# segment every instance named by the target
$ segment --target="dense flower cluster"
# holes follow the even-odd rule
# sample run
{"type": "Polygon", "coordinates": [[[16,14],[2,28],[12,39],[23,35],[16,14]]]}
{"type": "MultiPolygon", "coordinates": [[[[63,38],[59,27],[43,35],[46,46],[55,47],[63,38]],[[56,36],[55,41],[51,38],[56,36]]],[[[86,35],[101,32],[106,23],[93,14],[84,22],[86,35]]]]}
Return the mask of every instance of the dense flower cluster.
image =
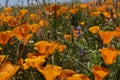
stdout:
{"type": "Polygon", "coordinates": [[[116,73],[119,77],[120,68],[119,66],[120,64],[119,60],[120,60],[119,53],[120,55],[120,12],[119,14],[120,3],[118,2],[115,3],[111,1],[106,0],[105,2],[87,3],[75,3],[70,7],[70,3],[65,5],[55,4],[50,4],[45,6],[41,6],[42,9],[37,8],[37,10],[33,10],[28,8],[21,9],[12,7],[6,7],[0,14],[0,80],[20,80],[24,80],[24,78],[29,80],[27,75],[32,75],[30,80],[38,80],[38,78],[41,80],[98,80],[112,80],[109,78],[113,77],[114,80],[118,80],[118,77],[114,77],[116,73]],[[14,12],[13,8],[14,9],[19,12],[14,12]]]}

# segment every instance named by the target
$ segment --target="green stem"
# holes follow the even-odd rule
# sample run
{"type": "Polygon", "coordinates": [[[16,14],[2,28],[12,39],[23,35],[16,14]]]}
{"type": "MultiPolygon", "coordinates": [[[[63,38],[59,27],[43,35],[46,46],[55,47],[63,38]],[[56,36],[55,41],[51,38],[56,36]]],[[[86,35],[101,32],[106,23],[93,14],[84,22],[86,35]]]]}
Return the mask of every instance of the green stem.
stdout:
{"type": "Polygon", "coordinates": [[[63,56],[69,58],[78,63],[81,67],[85,68],[88,72],[92,74],[91,70],[90,70],[85,66],[77,60],[74,58],[67,55],[68,56],[65,56],[61,54],[63,56]]]}
{"type": "Polygon", "coordinates": [[[31,75],[31,79],[32,78],[31,80],[34,80],[35,80],[35,79],[34,75],[32,71],[30,71],[31,75]]]}
{"type": "Polygon", "coordinates": [[[42,0],[44,6],[46,6],[46,0],[42,0]]]}
{"type": "Polygon", "coordinates": [[[117,57],[116,61],[117,65],[116,63],[117,67],[117,75],[116,73],[117,80],[120,80],[120,75],[119,77],[120,72],[119,61],[119,57],[117,57]]]}
{"type": "Polygon", "coordinates": [[[56,64],[54,62],[54,55],[53,53],[51,58],[52,60],[52,65],[56,64]]]}
{"type": "Polygon", "coordinates": [[[16,53],[17,59],[18,60],[22,55],[24,47],[24,45],[21,41],[18,46],[17,55],[16,53]]]}

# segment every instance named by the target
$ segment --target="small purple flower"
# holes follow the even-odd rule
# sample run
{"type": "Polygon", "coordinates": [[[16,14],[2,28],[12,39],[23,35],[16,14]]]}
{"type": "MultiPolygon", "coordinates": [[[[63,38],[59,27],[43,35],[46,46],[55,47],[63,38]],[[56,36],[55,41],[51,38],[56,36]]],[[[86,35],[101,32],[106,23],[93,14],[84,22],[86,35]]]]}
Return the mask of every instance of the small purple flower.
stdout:
{"type": "Polygon", "coordinates": [[[80,30],[81,32],[81,26],[78,26],[77,28],[78,32],[75,34],[81,34],[80,30]]]}

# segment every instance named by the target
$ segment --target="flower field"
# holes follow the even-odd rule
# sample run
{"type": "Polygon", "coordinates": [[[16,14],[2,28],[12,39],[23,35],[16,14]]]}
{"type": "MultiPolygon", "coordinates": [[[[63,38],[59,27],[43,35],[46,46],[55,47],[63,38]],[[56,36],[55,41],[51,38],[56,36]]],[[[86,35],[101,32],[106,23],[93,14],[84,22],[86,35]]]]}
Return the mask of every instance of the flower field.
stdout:
{"type": "Polygon", "coordinates": [[[120,80],[120,8],[120,2],[108,0],[104,2],[100,1],[96,2],[90,2],[82,3],[78,2],[66,3],[48,3],[45,5],[33,5],[21,7],[14,7],[16,6],[8,7],[1,7],[0,12],[0,80],[120,80]]]}

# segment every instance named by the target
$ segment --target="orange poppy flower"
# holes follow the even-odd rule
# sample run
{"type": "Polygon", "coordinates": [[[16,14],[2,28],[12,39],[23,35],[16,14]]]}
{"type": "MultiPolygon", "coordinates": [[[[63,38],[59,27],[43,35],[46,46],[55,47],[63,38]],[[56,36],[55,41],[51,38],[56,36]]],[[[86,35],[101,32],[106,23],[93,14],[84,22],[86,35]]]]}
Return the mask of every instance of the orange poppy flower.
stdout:
{"type": "Polygon", "coordinates": [[[62,10],[58,10],[56,13],[56,17],[58,17],[62,14],[61,11],[62,10]]]}
{"type": "Polygon", "coordinates": [[[105,5],[102,6],[98,7],[97,6],[96,10],[102,12],[106,11],[107,6],[105,5]]]}
{"type": "Polygon", "coordinates": [[[21,69],[27,70],[29,67],[30,66],[26,63],[24,63],[24,59],[23,58],[19,58],[21,59],[18,59],[18,63],[21,67],[21,69]]]}
{"type": "Polygon", "coordinates": [[[10,63],[12,62],[6,61],[5,61],[0,68],[0,79],[3,80],[10,80],[11,77],[17,72],[20,67],[20,66],[10,63]]]}
{"type": "Polygon", "coordinates": [[[52,41],[50,42],[51,46],[50,53],[54,53],[54,52],[58,47],[59,45],[60,44],[54,41],[52,41]]]}
{"type": "Polygon", "coordinates": [[[33,48],[39,52],[39,54],[46,55],[48,56],[50,53],[51,55],[50,50],[52,46],[49,42],[45,41],[40,41],[36,43],[35,42],[35,47],[33,48]]]}
{"type": "MultiPolygon", "coordinates": [[[[78,33],[82,34],[82,30],[77,30],[73,29],[73,37],[75,38],[79,35],[76,33],[78,33]]],[[[64,39],[66,39],[71,40],[72,36],[71,34],[69,35],[70,34],[66,34],[64,35],[64,39]]]]}
{"type": "Polygon", "coordinates": [[[2,18],[6,17],[5,13],[0,13],[1,18],[2,18]]]}
{"type": "Polygon", "coordinates": [[[107,18],[111,18],[111,16],[110,12],[102,12],[103,15],[107,18]]]}
{"type": "Polygon", "coordinates": [[[32,59],[36,58],[41,54],[35,53],[27,53],[27,57],[32,59]]]}
{"type": "Polygon", "coordinates": [[[95,80],[103,80],[103,79],[109,72],[109,70],[105,68],[102,68],[102,67],[98,65],[94,65],[92,68],[92,71],[94,75],[95,80]]]}
{"type": "Polygon", "coordinates": [[[16,26],[19,22],[16,17],[12,16],[7,16],[5,17],[4,17],[3,21],[7,23],[8,25],[12,27],[12,26],[16,26]]]}
{"type": "Polygon", "coordinates": [[[23,63],[21,67],[23,70],[27,70],[30,66],[26,63],[23,63]]]}
{"type": "Polygon", "coordinates": [[[74,74],[73,76],[65,78],[67,79],[65,80],[90,80],[90,78],[83,74],[74,74]]]}
{"type": "Polygon", "coordinates": [[[4,22],[8,23],[8,22],[12,16],[5,16],[3,19],[4,22]]]}
{"type": "Polygon", "coordinates": [[[93,26],[89,28],[89,31],[94,34],[98,32],[99,30],[99,26],[93,26]]]}
{"type": "Polygon", "coordinates": [[[100,15],[101,12],[97,11],[91,11],[93,12],[89,12],[89,16],[96,16],[100,15]]]}
{"type": "Polygon", "coordinates": [[[70,15],[69,14],[65,16],[65,19],[68,19],[66,20],[70,19],[70,15]]]}
{"type": "Polygon", "coordinates": [[[32,24],[31,26],[30,24],[30,29],[32,32],[33,33],[34,33],[38,30],[39,26],[39,24],[32,24]]]}
{"type": "Polygon", "coordinates": [[[26,58],[25,61],[28,66],[35,67],[36,68],[41,66],[45,61],[45,60],[44,56],[39,56],[35,58],[26,58]]]}
{"type": "Polygon", "coordinates": [[[0,15],[0,19],[1,23],[0,21],[1,25],[3,21],[6,16],[6,14],[1,12],[0,15]]]}
{"type": "Polygon", "coordinates": [[[21,58],[18,60],[18,63],[20,64],[22,69],[27,70],[29,67],[34,67],[34,68],[40,67],[45,62],[46,56],[42,56],[43,55],[37,54],[37,53],[29,53],[27,55],[28,58],[25,59],[25,61],[21,58]],[[24,63],[25,62],[25,63],[24,63]]]}
{"type": "Polygon", "coordinates": [[[49,15],[52,15],[53,13],[57,14],[55,13],[59,14],[56,12],[60,11],[61,7],[60,5],[52,4],[49,5],[51,6],[45,6],[44,9],[45,13],[49,15]]]}
{"type": "Polygon", "coordinates": [[[14,37],[15,35],[18,39],[19,40],[25,41],[24,42],[24,44],[27,44],[32,35],[33,34],[29,34],[29,32],[30,28],[28,24],[24,24],[20,27],[15,27],[12,31],[14,37]]]}
{"type": "Polygon", "coordinates": [[[24,10],[20,10],[20,16],[23,17],[28,13],[28,10],[22,9],[24,10]]]}
{"type": "Polygon", "coordinates": [[[63,52],[66,47],[66,46],[62,44],[58,46],[58,50],[59,52],[63,52]]]}
{"type": "Polygon", "coordinates": [[[51,41],[50,44],[52,45],[50,51],[50,53],[55,53],[53,52],[57,49],[59,52],[63,52],[63,51],[66,47],[66,46],[57,42],[53,41],[51,41]]]}
{"type": "Polygon", "coordinates": [[[30,14],[30,19],[32,20],[36,20],[37,16],[36,14],[30,14]]]}
{"type": "Polygon", "coordinates": [[[115,34],[113,31],[99,31],[98,33],[101,38],[103,42],[103,44],[109,44],[110,42],[113,38],[115,34]]]}
{"type": "Polygon", "coordinates": [[[69,8],[68,6],[61,6],[61,8],[60,12],[63,14],[65,14],[69,8]]]}
{"type": "Polygon", "coordinates": [[[0,32],[0,44],[4,44],[2,45],[6,44],[7,44],[7,43],[12,36],[12,32],[10,31],[3,31],[5,32],[0,32]]]}
{"type": "Polygon", "coordinates": [[[120,27],[118,27],[114,30],[115,34],[115,37],[118,37],[119,39],[120,35],[120,27]]]}
{"type": "MultiPolygon", "coordinates": [[[[113,3],[113,1],[111,0],[106,0],[104,3],[107,5],[112,5],[113,3]]],[[[119,2],[118,1],[118,3],[119,3],[119,2]]]]}
{"type": "Polygon", "coordinates": [[[64,35],[64,39],[70,39],[71,37],[71,35],[64,35]]]}
{"type": "Polygon", "coordinates": [[[24,39],[26,36],[27,38],[29,27],[23,28],[25,27],[15,27],[12,31],[13,35],[15,36],[20,40],[24,39]]]}
{"type": "Polygon", "coordinates": [[[60,5],[52,4],[51,3],[50,8],[51,10],[55,12],[57,12],[60,8],[61,6],[60,5]]]}
{"type": "Polygon", "coordinates": [[[34,34],[29,34],[24,38],[23,39],[25,46],[29,41],[30,39],[33,35],[34,34]]]}
{"type": "Polygon", "coordinates": [[[23,58],[20,58],[17,60],[18,64],[22,65],[24,62],[23,58]]]}
{"type": "MultiPolygon", "coordinates": [[[[64,35],[64,39],[71,40],[71,35],[66,35],[68,34],[64,35]]],[[[75,34],[79,31],[75,31],[73,32],[74,34],[74,38],[78,37],[77,36],[77,34],[75,34]]],[[[82,31],[79,32],[82,33],[82,31]]]]}
{"type": "Polygon", "coordinates": [[[104,60],[106,64],[113,64],[117,56],[118,52],[118,51],[113,48],[102,48],[101,50],[100,48],[101,55],[102,53],[103,60],[104,60]]]}
{"type": "Polygon", "coordinates": [[[78,11],[77,5],[76,7],[74,4],[72,10],[71,8],[69,12],[73,14],[76,14],[78,11]]]}
{"type": "Polygon", "coordinates": [[[6,16],[6,14],[2,12],[0,14],[0,25],[4,24],[3,23],[3,21],[6,16]]]}
{"type": "Polygon", "coordinates": [[[70,77],[75,74],[76,74],[76,72],[72,70],[68,69],[66,69],[62,70],[62,71],[58,77],[59,80],[64,80],[65,79],[66,80],[66,77],[70,77]]]}
{"type": "Polygon", "coordinates": [[[6,7],[4,10],[6,11],[4,12],[11,13],[11,10],[13,10],[9,7],[6,7]]]}
{"type": "Polygon", "coordinates": [[[44,75],[45,79],[46,80],[55,80],[58,75],[60,75],[60,74],[62,70],[62,68],[58,66],[55,66],[48,64],[46,66],[42,68],[43,67],[39,67],[38,70],[40,72],[44,75]]]}
{"type": "Polygon", "coordinates": [[[16,17],[11,17],[9,21],[8,20],[8,25],[12,27],[13,27],[19,24],[19,22],[16,17]]]}
{"type": "Polygon", "coordinates": [[[82,4],[84,3],[80,4],[80,8],[84,10],[85,9],[88,7],[88,4],[84,4],[86,3],[82,4]]]}
{"type": "Polygon", "coordinates": [[[85,21],[81,21],[83,22],[80,22],[80,25],[84,26],[85,25],[85,21]]]}
{"type": "Polygon", "coordinates": [[[41,27],[48,26],[48,21],[42,20],[41,21],[40,19],[39,24],[41,27]]]}
{"type": "Polygon", "coordinates": [[[41,57],[41,58],[45,59],[48,58],[44,55],[41,55],[37,53],[27,53],[27,57],[31,59],[34,59],[39,57],[40,55],[41,57]]]}
{"type": "Polygon", "coordinates": [[[49,15],[52,15],[53,13],[53,12],[50,8],[49,6],[45,6],[44,9],[45,13],[49,15]]]}
{"type": "Polygon", "coordinates": [[[41,10],[39,9],[37,9],[37,13],[40,15],[41,14],[41,10]]]}

